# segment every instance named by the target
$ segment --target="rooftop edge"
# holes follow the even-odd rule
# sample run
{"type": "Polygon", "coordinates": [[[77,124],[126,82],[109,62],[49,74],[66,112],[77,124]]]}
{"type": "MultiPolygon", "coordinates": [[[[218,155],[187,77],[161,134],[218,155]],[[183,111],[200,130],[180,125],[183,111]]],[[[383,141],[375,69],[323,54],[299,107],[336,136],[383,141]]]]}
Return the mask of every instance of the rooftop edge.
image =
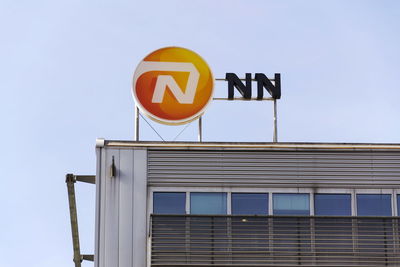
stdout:
{"type": "Polygon", "coordinates": [[[96,147],[146,147],[169,148],[206,148],[247,149],[245,148],[254,149],[261,149],[265,148],[276,149],[333,149],[358,150],[400,150],[400,143],[335,143],[301,142],[177,142],[139,141],[115,140],[107,140],[99,138],[96,141],[96,147]]]}

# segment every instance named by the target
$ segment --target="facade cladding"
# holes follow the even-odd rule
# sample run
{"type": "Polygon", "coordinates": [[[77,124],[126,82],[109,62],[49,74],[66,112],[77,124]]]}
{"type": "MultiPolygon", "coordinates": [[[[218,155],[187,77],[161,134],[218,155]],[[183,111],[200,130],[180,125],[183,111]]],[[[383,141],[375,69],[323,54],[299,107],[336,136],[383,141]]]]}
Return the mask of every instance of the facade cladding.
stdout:
{"type": "Polygon", "coordinates": [[[97,172],[96,176],[97,198],[95,267],[192,266],[400,266],[400,144],[252,143],[171,143],[104,141],[97,148],[97,172]]]}

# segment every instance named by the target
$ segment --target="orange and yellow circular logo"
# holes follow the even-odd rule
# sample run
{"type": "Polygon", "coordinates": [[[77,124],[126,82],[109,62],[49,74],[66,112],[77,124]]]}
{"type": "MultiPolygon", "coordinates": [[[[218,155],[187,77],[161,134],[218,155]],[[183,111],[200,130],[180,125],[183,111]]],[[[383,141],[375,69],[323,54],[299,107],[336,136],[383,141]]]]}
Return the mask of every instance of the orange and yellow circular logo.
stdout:
{"type": "Polygon", "coordinates": [[[141,111],[155,121],[166,124],[175,125],[187,123],[197,118],[202,115],[206,107],[212,99],[213,93],[213,76],[211,71],[207,64],[199,55],[192,51],[184,48],[176,47],[166,47],[155,51],[144,58],[137,67],[134,75],[132,91],[136,102],[141,111]]]}

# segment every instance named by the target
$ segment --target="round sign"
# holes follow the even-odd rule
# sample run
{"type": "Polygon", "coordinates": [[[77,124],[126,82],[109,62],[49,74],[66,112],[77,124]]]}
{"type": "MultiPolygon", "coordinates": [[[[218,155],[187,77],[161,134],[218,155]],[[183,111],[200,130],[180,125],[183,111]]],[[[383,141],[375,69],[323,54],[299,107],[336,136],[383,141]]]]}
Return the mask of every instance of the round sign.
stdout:
{"type": "Polygon", "coordinates": [[[187,123],[197,118],[202,115],[206,107],[212,99],[213,93],[213,76],[211,70],[207,64],[199,55],[192,51],[184,48],[176,47],[167,47],[155,51],[144,58],[139,64],[134,74],[132,90],[136,103],[140,110],[152,119],[158,122],[171,125],[175,125],[187,123]]]}

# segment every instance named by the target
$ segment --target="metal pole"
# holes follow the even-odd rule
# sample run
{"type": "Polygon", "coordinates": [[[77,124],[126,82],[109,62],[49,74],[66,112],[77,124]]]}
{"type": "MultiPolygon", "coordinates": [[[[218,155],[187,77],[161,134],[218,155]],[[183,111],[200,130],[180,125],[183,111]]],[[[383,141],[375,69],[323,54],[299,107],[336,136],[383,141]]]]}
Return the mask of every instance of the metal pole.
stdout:
{"type": "Polygon", "coordinates": [[[202,142],[202,117],[200,116],[198,120],[198,125],[199,129],[198,130],[198,141],[201,142],[202,142]]]}
{"type": "Polygon", "coordinates": [[[74,185],[76,181],[75,176],[72,174],[67,174],[66,176],[66,180],[68,192],[68,193],[70,216],[72,235],[73,247],[74,255],[73,260],[75,264],[75,267],[81,267],[81,257],[80,250],[79,237],[78,228],[77,213],[75,196],[75,192],[74,185]]]}
{"type": "Polygon", "coordinates": [[[274,142],[278,142],[278,138],[277,121],[277,102],[275,98],[274,101],[274,114],[273,116],[274,124],[273,141],[274,142]]]}
{"type": "Polygon", "coordinates": [[[139,112],[140,112],[138,107],[136,105],[135,110],[135,134],[134,139],[135,141],[139,141],[139,112]]]}

